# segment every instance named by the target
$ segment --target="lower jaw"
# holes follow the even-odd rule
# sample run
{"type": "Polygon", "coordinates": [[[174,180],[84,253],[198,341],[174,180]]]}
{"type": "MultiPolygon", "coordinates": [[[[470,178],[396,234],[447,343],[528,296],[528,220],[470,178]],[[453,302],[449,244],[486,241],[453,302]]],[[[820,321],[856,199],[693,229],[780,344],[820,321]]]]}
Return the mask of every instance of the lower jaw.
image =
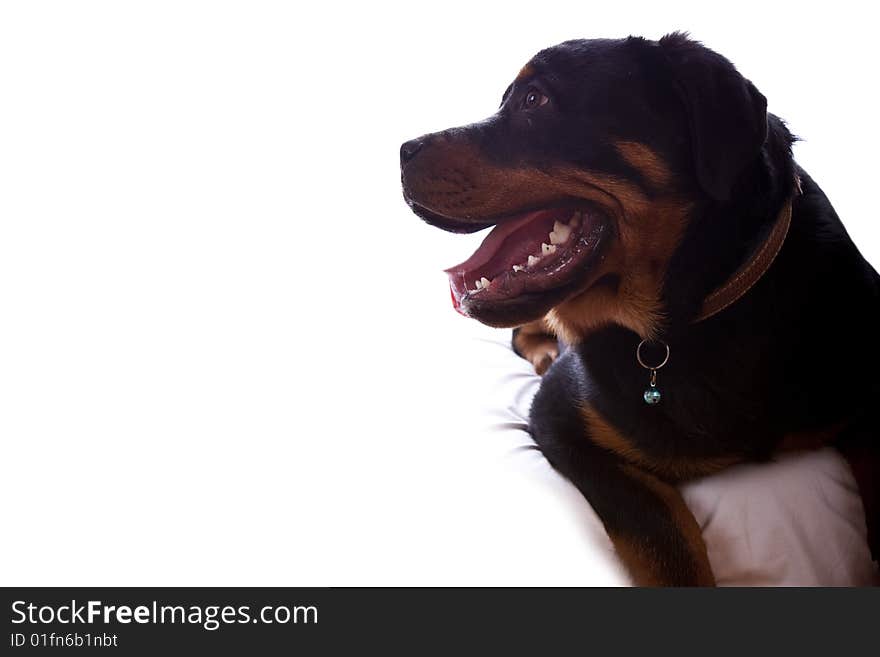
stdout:
{"type": "Polygon", "coordinates": [[[458,312],[485,325],[497,328],[512,328],[542,318],[554,307],[560,304],[574,292],[561,287],[544,293],[536,294],[526,294],[508,299],[496,301],[467,300],[462,302],[457,308],[458,312]]]}

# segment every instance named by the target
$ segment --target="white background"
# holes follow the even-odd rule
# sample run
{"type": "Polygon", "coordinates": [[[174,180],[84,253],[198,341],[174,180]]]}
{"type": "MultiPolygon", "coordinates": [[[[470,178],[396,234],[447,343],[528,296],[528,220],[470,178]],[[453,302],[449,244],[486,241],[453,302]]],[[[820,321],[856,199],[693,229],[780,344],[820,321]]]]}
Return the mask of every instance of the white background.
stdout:
{"type": "Polygon", "coordinates": [[[857,244],[875,265],[879,260],[874,154],[878,153],[875,22],[841,1],[814,11],[809,3],[716,6],[709,3],[552,3],[328,4],[245,2],[7,2],[0,9],[0,570],[0,584],[202,585],[452,584],[562,582],[576,553],[549,539],[554,513],[498,467],[504,456],[476,419],[485,393],[472,376],[480,356],[473,339],[492,332],[453,314],[442,269],[467,257],[480,236],[452,236],[427,227],[408,212],[399,191],[398,147],[406,138],[491,115],[510,79],[537,50],[567,38],[642,35],[654,38],[680,28],[729,57],[803,139],[795,156],[825,189],[857,244]],[[525,578],[521,564],[538,562],[540,574],[525,578]]]}

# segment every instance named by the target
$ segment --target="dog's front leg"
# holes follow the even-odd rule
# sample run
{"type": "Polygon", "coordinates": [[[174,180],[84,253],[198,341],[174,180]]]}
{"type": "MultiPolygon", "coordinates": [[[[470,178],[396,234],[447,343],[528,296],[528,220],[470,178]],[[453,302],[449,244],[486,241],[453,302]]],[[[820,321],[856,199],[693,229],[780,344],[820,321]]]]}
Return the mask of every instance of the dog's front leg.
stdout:
{"type": "Polygon", "coordinates": [[[579,385],[574,382],[583,380],[577,371],[576,355],[563,356],[545,378],[532,406],[530,432],[551,465],[577,487],[599,516],[621,559],[637,586],[714,586],[715,582],[699,526],[684,502],[677,488],[652,474],[629,463],[591,441],[589,425],[579,410],[585,402],[579,385]]]}

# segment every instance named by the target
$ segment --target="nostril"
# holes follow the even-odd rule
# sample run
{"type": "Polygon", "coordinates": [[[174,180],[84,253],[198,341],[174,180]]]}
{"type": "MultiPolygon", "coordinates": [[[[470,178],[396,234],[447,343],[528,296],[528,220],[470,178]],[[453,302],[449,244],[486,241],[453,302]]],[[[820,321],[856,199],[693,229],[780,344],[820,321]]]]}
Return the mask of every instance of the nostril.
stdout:
{"type": "Polygon", "coordinates": [[[421,139],[415,139],[402,144],[400,151],[400,156],[401,164],[405,164],[414,158],[424,145],[425,142],[421,139]]]}

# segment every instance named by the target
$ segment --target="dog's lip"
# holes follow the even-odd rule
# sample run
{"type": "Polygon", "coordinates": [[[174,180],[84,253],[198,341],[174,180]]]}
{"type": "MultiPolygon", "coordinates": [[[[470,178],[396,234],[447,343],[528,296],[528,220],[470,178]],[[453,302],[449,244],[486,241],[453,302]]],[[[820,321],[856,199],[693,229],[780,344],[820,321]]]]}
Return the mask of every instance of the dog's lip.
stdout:
{"type": "Polygon", "coordinates": [[[432,226],[450,232],[464,234],[477,232],[490,227],[496,224],[498,220],[479,220],[475,221],[459,219],[445,216],[429,210],[405,196],[405,199],[411,210],[421,219],[432,226]]]}
{"type": "Polygon", "coordinates": [[[574,284],[591,263],[609,223],[604,212],[594,205],[564,203],[553,207],[523,212],[501,220],[485,239],[475,253],[465,261],[446,270],[449,277],[453,305],[458,312],[469,316],[469,309],[481,306],[504,304],[513,300],[538,295],[574,284]],[[549,242],[548,235],[558,221],[575,223],[575,216],[577,224],[566,241],[555,246],[554,252],[544,256],[531,266],[514,271],[512,264],[521,262],[526,265],[528,255],[541,253],[542,242],[549,242]],[[488,287],[476,290],[477,284],[484,276],[492,280],[488,287]]]}

